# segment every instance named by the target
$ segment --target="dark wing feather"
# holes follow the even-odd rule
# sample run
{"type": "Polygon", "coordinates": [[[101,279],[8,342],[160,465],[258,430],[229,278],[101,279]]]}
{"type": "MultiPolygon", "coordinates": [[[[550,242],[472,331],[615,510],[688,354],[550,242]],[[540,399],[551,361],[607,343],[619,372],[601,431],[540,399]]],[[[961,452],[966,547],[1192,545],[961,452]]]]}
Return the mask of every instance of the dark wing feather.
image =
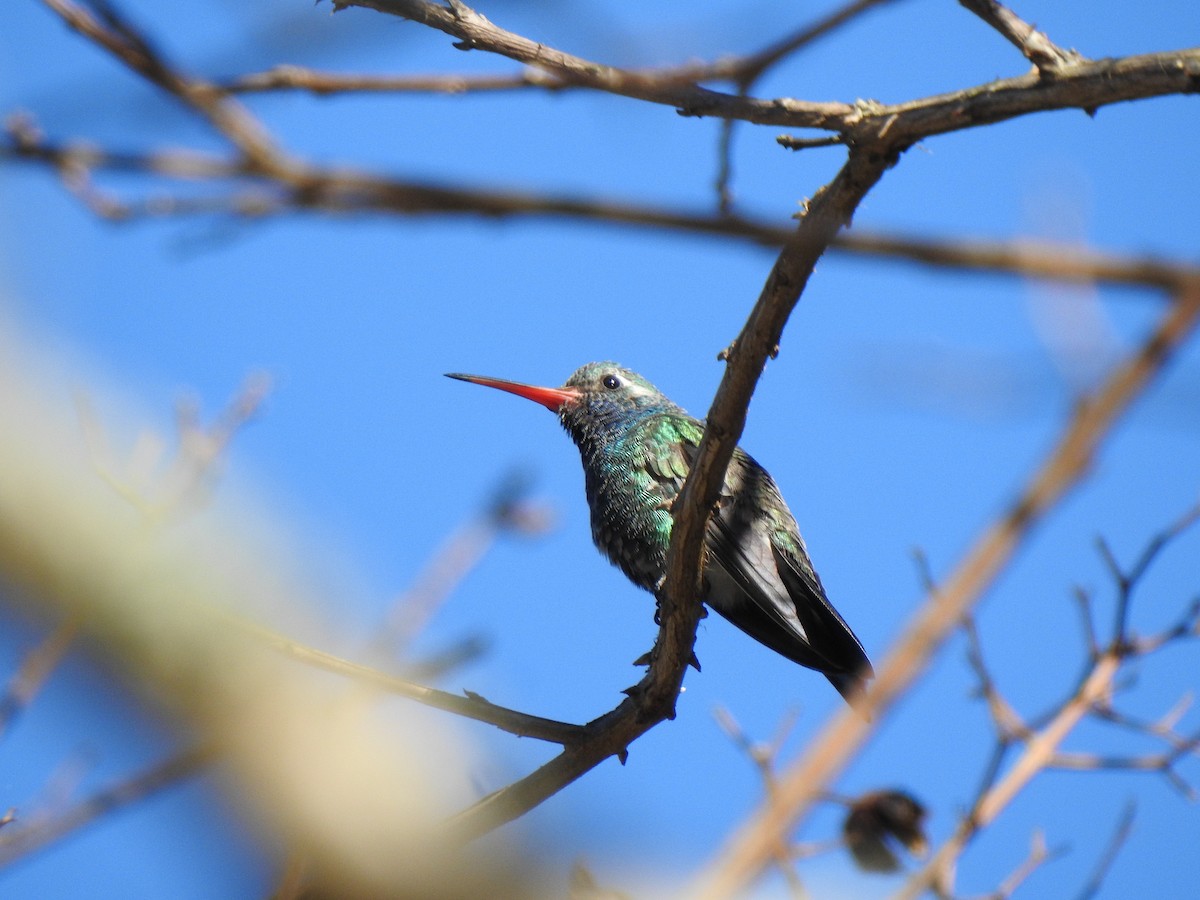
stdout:
{"type": "Polygon", "coordinates": [[[820,655],[832,663],[825,674],[837,671],[863,679],[874,677],[874,672],[863,647],[850,627],[828,600],[810,565],[798,566],[792,555],[772,544],[779,575],[796,608],[810,644],[819,649],[820,655]]]}
{"type": "Polygon", "coordinates": [[[860,681],[874,674],[864,650],[848,625],[830,604],[806,554],[790,514],[769,475],[749,457],[740,451],[731,463],[724,496],[710,524],[708,535],[710,570],[709,606],[759,641],[797,663],[823,672],[842,694],[852,693],[860,681]],[[781,539],[793,543],[795,550],[780,547],[781,539]]]}
{"type": "MultiPolygon", "coordinates": [[[[769,474],[739,448],[730,463],[722,493],[706,534],[707,605],[765,646],[799,664],[822,672],[848,700],[874,672],[860,643],[828,600],[808,558],[793,518],[769,474]]],[[[658,417],[646,423],[647,434],[657,439],[643,442],[644,466],[664,507],[673,500],[691,466],[703,432],[702,424],[692,418],[673,415],[658,417]]],[[[662,535],[664,559],[670,531],[662,535]]]]}

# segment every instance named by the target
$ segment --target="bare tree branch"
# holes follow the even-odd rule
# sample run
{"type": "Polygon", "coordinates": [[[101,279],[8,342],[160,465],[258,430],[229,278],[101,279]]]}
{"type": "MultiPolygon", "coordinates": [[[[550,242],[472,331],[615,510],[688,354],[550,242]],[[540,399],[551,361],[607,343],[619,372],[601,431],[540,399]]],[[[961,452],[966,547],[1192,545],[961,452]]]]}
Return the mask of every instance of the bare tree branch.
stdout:
{"type": "Polygon", "coordinates": [[[997,889],[988,896],[988,900],[1006,900],[1013,895],[1036,870],[1064,852],[1060,849],[1052,850],[1047,847],[1043,833],[1039,830],[1034,833],[1029,853],[1020,866],[1004,879],[997,889]]]}
{"type": "MultiPolygon", "coordinates": [[[[748,90],[766,69],[883,0],[859,0],[749,56],[697,66],[647,71],[622,70],[578,57],[499,28],[460,0],[334,0],[334,10],[356,5],[407,18],[450,35],[459,49],[491,52],[532,67],[530,73],[473,79],[334,76],[289,67],[248,75],[222,86],[183,74],[106,1],[87,8],[71,0],[42,0],[76,30],[198,115],[234,148],[231,158],[168,153],[126,154],[48,143],[31,128],[13,124],[1,157],[34,161],[55,168],[66,186],[100,217],[115,218],[222,213],[248,217],[312,211],[548,216],[677,229],[745,239],[782,249],[739,337],[720,356],[729,363],[707,418],[704,439],[677,503],[666,577],[657,595],[662,619],[647,674],[615,709],[580,727],[433,690],[303,646],[252,625],[251,631],[292,657],[512,732],[562,744],[560,756],[465,811],[448,825],[454,839],[468,840],[526,812],[612,755],[624,762],[630,742],[672,716],[703,611],[699,602],[705,530],[758,379],[779,349],[783,330],[819,258],[848,224],[863,198],[905,151],[924,138],[1049,110],[1079,108],[1090,112],[1107,103],[1200,91],[1200,48],[1093,62],[1063,49],[992,0],[960,0],[1023,51],[1038,69],[1026,75],[893,105],[753,98],[748,90]],[[350,170],[324,169],[291,157],[231,94],[286,87],[313,91],[591,89],[673,107],[684,115],[724,118],[719,215],[706,216],[604,201],[418,183],[350,170]],[[849,155],[835,178],[812,198],[794,229],[729,216],[730,139],[733,121],[827,131],[826,137],[780,139],[794,150],[844,142],[849,155]],[[158,201],[124,201],[97,188],[91,176],[104,168],[220,183],[233,191],[220,197],[182,195],[158,201]],[[732,80],[737,94],[710,90],[700,80],[732,80]]],[[[1033,528],[1083,475],[1106,433],[1194,329],[1200,311],[1200,278],[1195,267],[1062,252],[1050,247],[1020,248],[925,242],[867,235],[839,239],[841,249],[949,265],[1052,277],[1152,285],[1173,295],[1171,306],[1153,335],[1079,406],[1055,448],[1010,510],[982,536],[957,570],[932,595],[884,663],[865,707],[882,717],[915,679],[1033,528]]],[[[1000,744],[971,815],[918,878],[943,885],[962,848],[1044,767],[1064,758],[1057,746],[1083,716],[1105,707],[1120,660],[1195,631],[1196,611],[1163,634],[1138,642],[1127,633],[1128,599],[1117,610],[1118,633],[1107,649],[1094,648],[1091,670],[1072,698],[1044,724],[1026,726],[1004,702],[974,642],[973,661],[997,725],[1000,744]],[[1002,775],[1004,749],[1019,740],[1025,744],[1018,762],[1002,775]]],[[[721,897],[738,891],[782,847],[788,826],[804,813],[867,738],[873,727],[843,712],[770,793],[761,812],[728,846],[697,893],[721,897]]],[[[1171,764],[1195,745],[1183,739],[1162,757],[1165,776],[1178,778],[1171,764]]],[[[1034,853],[1029,871],[1045,857],[1034,853]]]]}
{"type": "Polygon", "coordinates": [[[1091,62],[1081,61],[1062,66],[1052,83],[1045,83],[1039,73],[992,82],[987,85],[894,105],[873,104],[815,103],[786,98],[770,100],[723,93],[642,72],[632,72],[577,57],[504,30],[458,0],[446,7],[427,0],[335,0],[335,10],[353,6],[369,8],[418,22],[456,38],[461,49],[481,49],[542,69],[565,82],[676,108],[685,115],[740,119],[758,124],[839,131],[849,142],[862,143],[884,132],[892,147],[905,148],[921,138],[1004,120],[1029,113],[1068,108],[1091,110],[1112,103],[1172,93],[1193,93],[1200,82],[1200,48],[1091,62]]]}
{"type": "MultiPolygon", "coordinates": [[[[961,563],[914,618],[877,670],[879,678],[862,703],[877,724],[898,698],[926,668],[936,651],[1015,553],[1029,532],[1085,473],[1098,447],[1120,416],[1147,387],[1193,331],[1200,316],[1200,290],[1200,285],[1180,294],[1149,337],[1134,354],[1119,365],[1092,396],[1082,401],[1048,457],[1008,512],[978,539],[961,563]]],[[[800,759],[781,776],[779,790],[733,836],[697,885],[697,893],[708,898],[735,895],[766,864],[774,837],[800,819],[867,740],[874,726],[844,710],[817,736],[800,759]]],[[[1055,731],[1046,731],[1042,747],[1052,749],[1060,738],[1055,731]]],[[[1097,689],[1106,683],[1102,671],[1091,686],[1097,689]]]]}
{"type": "MultiPolygon", "coordinates": [[[[315,170],[311,174],[314,190],[301,194],[279,194],[267,188],[220,197],[158,197],[136,205],[106,197],[97,213],[121,221],[134,218],[229,214],[253,219],[305,210],[348,212],[386,212],[407,215],[476,213],[490,218],[543,217],[636,226],[737,239],[768,247],[781,246],[793,229],[770,221],[743,216],[706,214],[593,198],[470,189],[361,174],[315,170]]],[[[994,272],[1073,282],[1144,286],[1174,292],[1200,279],[1200,266],[1148,256],[1130,256],[1022,240],[1007,242],[960,239],[932,239],[856,230],[834,237],[832,252],[906,261],[939,269],[994,272]]],[[[52,165],[69,180],[86,171],[136,172],[187,180],[237,181],[255,175],[245,164],[212,155],[179,151],[136,153],[102,150],[87,143],[65,144],[46,141],[27,119],[9,119],[7,144],[0,144],[0,157],[52,165]]]]}
{"type": "Polygon", "coordinates": [[[43,0],[44,4],[59,15],[69,26],[110,53],[131,69],[174,96],[209,121],[215,130],[227,138],[243,155],[248,164],[287,181],[292,175],[286,160],[259,122],[240,104],[224,97],[209,84],[182,76],[130,22],[119,15],[112,3],[95,4],[103,11],[99,17],[72,0],[43,0]]]}
{"type": "Polygon", "coordinates": [[[984,20],[1021,51],[1024,56],[1036,66],[1042,76],[1051,77],[1065,66],[1081,61],[1082,57],[1074,51],[1066,51],[1056,46],[1045,34],[1022,20],[1013,12],[994,0],[959,0],[960,4],[984,20]]]}
{"type": "Polygon", "coordinates": [[[323,72],[295,65],[280,65],[264,72],[248,73],[215,85],[227,94],[243,94],[290,90],[303,91],[319,96],[327,96],[344,93],[427,93],[456,94],[504,92],[534,87],[556,92],[579,87],[561,82],[538,69],[529,68],[512,75],[380,75],[323,72]]]}
{"type": "MultiPolygon", "coordinates": [[[[1111,564],[1119,614],[1114,620],[1110,638],[1100,653],[1089,653],[1089,667],[1080,685],[1047,717],[1035,732],[1013,730],[1005,724],[1010,711],[989,707],[997,727],[996,747],[983,785],[955,831],[927,864],[910,878],[898,896],[910,900],[931,889],[943,897],[952,896],[959,857],[965,848],[1040,771],[1049,768],[1070,768],[1089,771],[1104,769],[1139,769],[1160,772],[1175,784],[1183,782],[1173,766],[1180,757],[1194,753],[1200,744],[1200,735],[1184,738],[1172,730],[1179,706],[1159,723],[1145,723],[1118,715],[1110,706],[1118,670],[1127,660],[1145,655],[1129,639],[1128,615],[1133,593],[1150,565],[1136,567],[1137,575],[1130,579],[1113,560],[1111,564]],[[1121,757],[1062,752],[1056,748],[1084,717],[1091,715],[1114,721],[1130,729],[1158,737],[1171,745],[1168,752],[1135,757],[1121,757]],[[1024,746],[1021,754],[1002,779],[994,780],[1008,748],[1019,740],[1024,746]]],[[[1196,518],[1190,512],[1151,539],[1139,560],[1152,560],[1196,518]]],[[[995,687],[978,651],[978,638],[971,629],[972,664],[985,687],[995,687]]]]}
{"type": "Polygon", "coordinates": [[[965,847],[978,832],[987,827],[1024,787],[1051,762],[1060,743],[1089,711],[1091,706],[1111,691],[1113,678],[1120,666],[1123,657],[1118,653],[1110,651],[1104,654],[1080,690],[1047,727],[1027,741],[1023,752],[1004,778],[982,796],[963,819],[953,835],[923,868],[911,877],[897,897],[901,900],[913,900],[932,887],[944,896],[952,893],[952,879],[956,861],[965,847]]]}
{"type": "MultiPolygon", "coordinates": [[[[516,74],[484,75],[406,75],[386,76],[324,72],[293,65],[280,65],[266,71],[239,76],[215,85],[222,91],[235,94],[285,90],[302,90],[321,95],[349,92],[394,92],[463,93],[505,91],[532,87],[556,91],[586,86],[563,81],[544,69],[531,68],[516,74]]],[[[629,72],[640,78],[665,83],[693,84],[700,81],[752,82],[773,66],[822,37],[847,24],[869,10],[895,0],[854,0],[841,8],[750,54],[726,57],[707,63],[690,63],[629,72]]]]}

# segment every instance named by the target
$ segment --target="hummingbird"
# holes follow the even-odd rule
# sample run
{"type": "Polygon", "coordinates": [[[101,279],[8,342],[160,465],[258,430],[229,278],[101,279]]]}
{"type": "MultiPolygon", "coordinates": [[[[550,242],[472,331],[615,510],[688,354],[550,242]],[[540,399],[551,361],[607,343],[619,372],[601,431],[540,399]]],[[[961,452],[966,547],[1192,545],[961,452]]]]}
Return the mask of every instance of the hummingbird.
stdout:
{"type": "MultiPolygon", "coordinates": [[[[581,453],[593,539],[598,549],[636,585],[654,593],[662,586],[673,523],[673,503],[681,491],[702,438],[705,427],[638,374],[613,362],[591,362],[576,370],[560,388],[542,387],[483,376],[451,373],[447,377],[502,390],[531,400],[555,412],[581,453]]],[[[874,673],[861,643],[828,599],[792,515],[771,475],[740,447],[734,450],[705,540],[703,602],[741,630],[784,657],[823,674],[850,703],[874,673]]]]}

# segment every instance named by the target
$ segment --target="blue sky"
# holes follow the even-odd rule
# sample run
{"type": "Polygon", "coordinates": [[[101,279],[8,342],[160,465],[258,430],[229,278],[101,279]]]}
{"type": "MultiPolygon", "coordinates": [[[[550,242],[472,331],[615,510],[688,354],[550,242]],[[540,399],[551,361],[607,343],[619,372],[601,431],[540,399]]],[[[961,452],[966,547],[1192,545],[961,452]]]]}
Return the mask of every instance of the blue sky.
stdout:
{"type": "MultiPolygon", "coordinates": [[[[722,375],[714,356],[738,332],[773,260],[771,251],[714,239],[610,226],[546,221],[293,215],[259,222],[189,219],[115,224],[98,222],[43,169],[0,165],[0,315],[119,385],[162,428],[181,393],[217,412],[251,371],[268,371],[276,383],[262,417],[239,435],[230,458],[231,480],[256,492],[365,586],[353,603],[327,598],[347,637],[365,637],[441,542],[514,466],[535,477],[535,498],[556,508],[558,528],[542,540],[503,540],[435,619],[417,649],[430,653],[468,634],[487,637],[489,653],[443,682],[537,714],[583,722],[614,706],[653,636],[652,604],[591,548],[577,454],[549,414],[530,403],[441,378],[456,370],[556,385],[586,360],[615,359],[643,373],[679,403],[702,416],[722,375]]],[[[830,596],[877,658],[922,600],[913,548],[942,576],[1046,453],[1077,390],[1137,342],[1163,308],[1157,295],[1125,288],[1067,289],[833,254],[822,260],[755,395],[743,443],[775,476],[798,519],[830,596]]],[[[1169,98],[1081,113],[1055,113],[934,139],[910,151],[863,203],[856,226],[946,238],[1062,237],[1116,252],[1194,260],[1200,125],[1195,98],[1169,98]]],[[[252,97],[250,105],[294,154],[409,177],[627,199],[702,212],[711,208],[717,124],[617,97],[534,93],[458,97],[252,97]]],[[[625,768],[610,760],[519,824],[555,873],[582,857],[602,881],[626,888],[694,873],[762,795],[754,770],[713,722],[712,708],[726,706],[753,737],[767,739],[790,709],[801,713],[786,753],[794,754],[840,701],[823,679],[774,656],[713,617],[698,635],[703,674],[689,674],[678,718],[636,743],[625,768]]],[[[1198,498],[1200,349],[1185,352],[1106,445],[1090,480],[1042,526],[982,603],[980,625],[999,681],[1019,711],[1032,714],[1060,697],[1075,677],[1082,653],[1072,590],[1082,584],[1108,604],[1112,589],[1093,543],[1102,534],[1124,561],[1198,498]]],[[[1128,798],[1138,798],[1137,828],[1106,885],[1107,896],[1186,896],[1200,830],[1194,808],[1150,774],[1044,774],[959,866],[963,892],[989,891],[1023,858],[1035,827],[1072,852],[1036,873],[1030,896],[1067,896],[1081,887],[1128,798]]],[[[126,3],[124,7],[184,68],[216,78],[287,62],[355,72],[509,72],[515,66],[479,53],[457,53],[442,36],[366,11],[277,2],[201,4],[126,3]]],[[[1,874],[0,886],[18,896],[67,896],[85,877],[99,896],[262,896],[274,877],[210,789],[189,784],[1,874]]],[[[221,149],[199,123],[73,34],[37,3],[10,3],[0,13],[0,111],[29,110],[48,135],[126,149],[172,146],[221,149]]],[[[886,6],[772,73],[757,93],[818,99],[898,101],[1024,72],[1020,54],[956,4],[913,1],[886,6]]],[[[587,57],[634,67],[750,51],[827,8],[758,1],[748,5],[497,4],[480,8],[501,25],[587,57]]],[[[900,785],[927,802],[934,841],[949,834],[981,771],[992,740],[956,638],[844,778],[843,793],[900,785]]],[[[159,757],[172,742],[167,732],[76,657],[0,746],[0,807],[27,803],[60,760],[86,747],[92,787],[159,757]]],[[[1195,45],[1200,9],[1183,3],[1020,4],[1017,12],[1091,58],[1195,45]]],[[[771,130],[741,127],[736,135],[734,192],[740,210],[783,223],[837,168],[840,150],[784,152],[771,130]]],[[[1164,627],[1196,593],[1194,532],[1169,551],[1135,605],[1138,628],[1164,627]]],[[[1139,667],[1130,707],[1154,717],[1196,685],[1197,649],[1177,646],[1139,667]]],[[[547,748],[464,724],[460,732],[491,755],[478,786],[490,791],[547,759],[547,748]]],[[[899,881],[859,875],[836,853],[805,864],[814,894],[886,895],[899,881]]],[[[5,615],[0,672],[9,673],[40,627],[5,615]]],[[[1067,743],[1073,749],[1144,747],[1089,724],[1067,743]]],[[[835,809],[814,816],[801,839],[822,839],[838,826],[835,809]]],[[[147,193],[137,178],[110,177],[104,187],[130,197],[147,193]]]]}

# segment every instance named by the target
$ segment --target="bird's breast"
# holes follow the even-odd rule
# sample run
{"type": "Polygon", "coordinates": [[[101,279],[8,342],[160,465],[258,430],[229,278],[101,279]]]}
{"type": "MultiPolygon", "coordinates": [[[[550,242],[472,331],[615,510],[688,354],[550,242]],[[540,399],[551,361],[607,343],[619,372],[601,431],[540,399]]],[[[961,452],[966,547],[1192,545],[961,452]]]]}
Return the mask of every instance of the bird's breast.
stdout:
{"type": "Polygon", "coordinates": [[[588,468],[587,489],[593,539],[598,548],[635,583],[648,590],[655,590],[664,572],[672,522],[670,508],[676,488],[665,489],[643,467],[612,464],[588,468]]]}

